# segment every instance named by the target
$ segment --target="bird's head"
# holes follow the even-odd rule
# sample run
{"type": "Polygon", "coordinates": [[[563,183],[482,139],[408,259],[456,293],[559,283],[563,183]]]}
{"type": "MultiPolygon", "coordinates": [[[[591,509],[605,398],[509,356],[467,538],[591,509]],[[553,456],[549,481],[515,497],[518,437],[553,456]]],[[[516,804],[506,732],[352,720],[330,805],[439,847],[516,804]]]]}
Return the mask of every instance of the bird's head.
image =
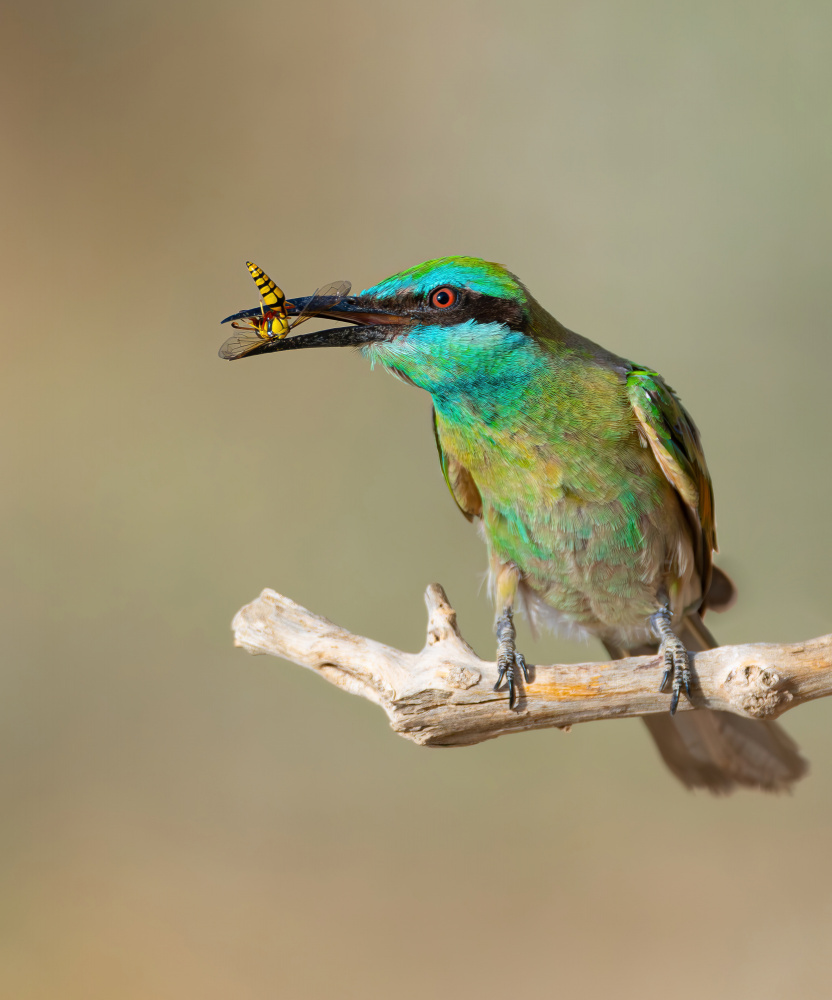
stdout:
{"type": "MultiPolygon", "coordinates": [[[[374,363],[378,362],[404,380],[439,394],[450,384],[458,386],[475,377],[479,382],[501,377],[509,353],[529,339],[527,333],[534,301],[519,280],[501,265],[475,258],[455,256],[428,261],[395,275],[355,295],[314,310],[315,315],[352,325],[263,342],[245,355],[328,346],[356,346],[374,363]]],[[[309,301],[302,297],[285,302],[288,315],[297,315],[309,301]]]]}

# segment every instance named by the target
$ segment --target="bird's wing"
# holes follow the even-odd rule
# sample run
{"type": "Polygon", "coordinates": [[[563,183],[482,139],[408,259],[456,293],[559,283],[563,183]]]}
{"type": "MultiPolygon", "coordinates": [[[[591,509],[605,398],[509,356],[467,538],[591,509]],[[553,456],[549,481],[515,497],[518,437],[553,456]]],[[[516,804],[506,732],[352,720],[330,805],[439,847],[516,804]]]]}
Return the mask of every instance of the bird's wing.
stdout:
{"type": "Polygon", "coordinates": [[[434,434],[441,467],[447,484],[452,495],[459,508],[470,522],[482,515],[482,500],[478,489],[468,469],[451,456],[444,452],[440,441],[437,424],[436,413],[434,409],[432,414],[434,434]]]}
{"type": "Polygon", "coordinates": [[[633,365],[626,375],[627,392],[644,437],[663,472],[679,495],[693,532],[697,563],[703,585],[703,593],[707,594],[710,585],[712,553],[716,548],[713,490],[698,431],[693,421],[673,391],[656,372],[633,365]]]}

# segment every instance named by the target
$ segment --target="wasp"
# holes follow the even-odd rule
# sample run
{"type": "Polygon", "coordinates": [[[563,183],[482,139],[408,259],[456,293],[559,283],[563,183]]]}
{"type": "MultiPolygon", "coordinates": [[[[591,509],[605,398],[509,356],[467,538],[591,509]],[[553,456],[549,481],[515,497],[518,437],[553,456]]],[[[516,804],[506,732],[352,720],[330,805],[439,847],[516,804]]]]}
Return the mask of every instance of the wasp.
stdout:
{"type": "Polygon", "coordinates": [[[219,349],[219,356],[228,361],[242,357],[267,341],[286,338],[291,330],[325,308],[332,308],[349,294],[351,284],[346,281],[333,283],[317,289],[314,294],[304,301],[301,309],[290,318],[290,311],[296,308],[291,301],[287,302],[284,293],[264,271],[252,262],[245,262],[262,298],[259,307],[242,311],[224,319],[223,323],[230,322],[237,332],[228,338],[219,349]]]}

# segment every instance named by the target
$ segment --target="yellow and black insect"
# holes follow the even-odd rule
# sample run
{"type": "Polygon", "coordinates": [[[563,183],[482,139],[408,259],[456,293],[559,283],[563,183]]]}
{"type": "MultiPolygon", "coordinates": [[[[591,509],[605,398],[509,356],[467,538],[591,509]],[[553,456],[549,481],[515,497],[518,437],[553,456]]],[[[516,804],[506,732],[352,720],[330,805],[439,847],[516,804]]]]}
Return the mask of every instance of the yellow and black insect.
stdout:
{"type": "Polygon", "coordinates": [[[351,287],[349,281],[337,282],[320,288],[304,302],[303,306],[291,320],[288,309],[295,309],[293,302],[287,303],[284,293],[264,271],[252,262],[247,262],[247,266],[262,298],[259,308],[245,310],[226,319],[237,332],[225,341],[219,351],[219,357],[230,360],[240,358],[266,341],[285,338],[291,330],[323,308],[331,308],[347,296],[351,287]]]}

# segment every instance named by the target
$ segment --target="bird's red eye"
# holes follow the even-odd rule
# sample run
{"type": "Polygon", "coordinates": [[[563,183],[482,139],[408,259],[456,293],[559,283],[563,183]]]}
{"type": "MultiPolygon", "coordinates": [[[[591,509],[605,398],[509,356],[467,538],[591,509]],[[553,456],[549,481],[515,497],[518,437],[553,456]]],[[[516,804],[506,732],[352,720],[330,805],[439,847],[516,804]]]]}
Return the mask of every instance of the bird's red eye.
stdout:
{"type": "Polygon", "coordinates": [[[455,289],[444,286],[433,291],[429,297],[429,304],[434,307],[443,309],[451,306],[455,304],[458,296],[455,289]]]}

